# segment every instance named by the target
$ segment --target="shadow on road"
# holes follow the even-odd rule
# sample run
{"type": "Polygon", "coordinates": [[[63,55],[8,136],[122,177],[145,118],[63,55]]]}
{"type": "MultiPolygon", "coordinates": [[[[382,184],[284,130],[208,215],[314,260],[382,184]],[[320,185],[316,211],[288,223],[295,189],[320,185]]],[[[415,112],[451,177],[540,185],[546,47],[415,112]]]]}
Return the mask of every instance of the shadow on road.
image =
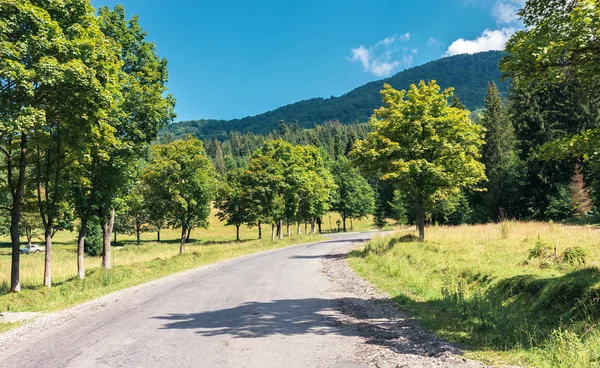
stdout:
{"type": "Polygon", "coordinates": [[[166,320],[163,329],[189,329],[204,337],[210,337],[227,335],[236,338],[258,338],[279,335],[289,336],[306,334],[356,336],[365,338],[367,343],[384,347],[398,353],[426,356],[439,356],[446,353],[461,354],[455,347],[423,332],[416,322],[409,318],[390,318],[389,310],[378,308],[377,303],[386,303],[390,300],[349,298],[331,299],[308,298],[304,299],[276,300],[271,302],[249,302],[234,308],[187,314],[175,314],[153,317],[155,319],[166,320]]]}

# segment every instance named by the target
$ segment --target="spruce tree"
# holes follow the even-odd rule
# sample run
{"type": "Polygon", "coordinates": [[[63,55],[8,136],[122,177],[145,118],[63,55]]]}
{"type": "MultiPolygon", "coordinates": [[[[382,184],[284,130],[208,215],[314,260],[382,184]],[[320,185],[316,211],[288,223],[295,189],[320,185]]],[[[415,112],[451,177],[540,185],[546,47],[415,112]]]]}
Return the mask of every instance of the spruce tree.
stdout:
{"type": "Polygon", "coordinates": [[[482,148],[482,161],[485,165],[488,181],[485,186],[487,191],[483,196],[483,204],[488,220],[497,221],[502,213],[518,218],[519,196],[518,184],[519,172],[519,162],[516,150],[516,140],[514,128],[510,120],[500,92],[493,81],[488,87],[485,99],[484,109],[481,119],[482,126],[486,129],[485,138],[485,143],[482,148]]]}

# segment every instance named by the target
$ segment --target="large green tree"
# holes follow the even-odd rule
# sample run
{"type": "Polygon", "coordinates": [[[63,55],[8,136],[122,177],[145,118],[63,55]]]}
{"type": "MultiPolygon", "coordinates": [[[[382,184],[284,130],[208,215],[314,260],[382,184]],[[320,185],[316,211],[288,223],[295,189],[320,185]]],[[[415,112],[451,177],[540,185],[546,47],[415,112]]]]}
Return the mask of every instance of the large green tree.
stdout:
{"type": "Polygon", "coordinates": [[[468,111],[448,106],[448,101],[454,92],[451,88],[440,92],[440,87],[433,81],[426,83],[422,81],[418,86],[412,84],[408,92],[396,90],[386,84],[382,93],[384,106],[376,110],[370,122],[374,131],[368,135],[367,139],[357,142],[352,155],[359,165],[367,171],[379,172],[382,179],[391,181],[414,200],[416,207],[416,221],[420,240],[423,241],[425,236],[425,210],[436,201],[457,193],[464,187],[471,187],[485,179],[484,165],[479,161],[481,157],[480,150],[483,143],[483,129],[470,121],[468,111]]]}
{"type": "Polygon", "coordinates": [[[596,0],[528,0],[519,14],[526,27],[511,38],[506,47],[507,55],[500,65],[505,75],[512,78],[513,86],[509,96],[512,117],[520,143],[521,157],[526,163],[525,185],[523,189],[530,218],[547,218],[552,213],[556,213],[556,203],[568,204],[568,187],[581,156],[591,157],[600,147],[600,141],[594,140],[595,132],[600,126],[600,96],[596,92],[600,87],[600,46],[597,41],[600,36],[600,2],[596,0]],[[581,142],[586,142],[587,152],[583,153],[579,149],[581,142]],[[547,146],[544,158],[538,155],[540,149],[547,146]],[[546,161],[553,156],[558,160],[546,161]]]}
{"type": "Polygon", "coordinates": [[[163,204],[170,225],[181,228],[180,252],[185,253],[185,245],[193,228],[198,227],[207,227],[211,209],[211,203],[214,199],[216,191],[216,172],[212,163],[206,154],[201,141],[189,136],[186,140],[180,140],[167,144],[159,144],[152,147],[152,159],[143,177],[148,189],[149,195],[160,200],[163,204]]]}
{"type": "MultiPolygon", "coordinates": [[[[147,40],[146,32],[141,28],[137,16],[127,19],[123,6],[117,6],[112,10],[106,7],[101,7],[98,12],[101,31],[114,43],[120,46],[120,57],[122,65],[118,79],[121,94],[108,115],[108,127],[99,133],[97,143],[89,149],[86,160],[81,161],[79,171],[81,178],[76,182],[84,186],[75,190],[80,194],[79,217],[94,215],[101,224],[103,231],[103,251],[102,266],[107,269],[111,267],[110,251],[111,239],[115,218],[116,201],[121,197],[125,196],[135,180],[136,166],[140,158],[146,156],[148,144],[156,138],[159,130],[174,118],[174,100],[171,95],[166,95],[166,84],[168,80],[167,61],[158,55],[155,45],[147,40]]],[[[85,226],[78,242],[84,245],[85,226]]]]}
{"type": "MultiPolygon", "coordinates": [[[[51,238],[55,220],[64,204],[63,172],[73,155],[79,152],[78,146],[87,140],[88,135],[93,133],[93,119],[103,116],[103,112],[111,105],[116,87],[116,75],[119,65],[114,46],[104,38],[88,0],[56,1],[51,2],[32,0],[16,1],[4,0],[0,2],[0,61],[0,109],[1,123],[0,130],[7,166],[8,185],[13,199],[11,215],[16,221],[19,216],[24,184],[27,176],[28,153],[34,148],[40,210],[44,223],[47,241],[51,238]]],[[[16,222],[10,226],[13,249],[12,291],[19,291],[18,251],[19,233],[16,222]]],[[[50,240],[46,254],[46,267],[44,283],[50,286],[50,269],[52,252],[50,240]]]]}
{"type": "Polygon", "coordinates": [[[480,205],[485,208],[485,220],[498,221],[502,216],[520,218],[522,209],[520,192],[521,170],[521,165],[516,148],[517,143],[514,128],[509,116],[507,108],[495,83],[491,82],[488,87],[483,111],[480,118],[480,123],[485,129],[485,143],[482,149],[482,161],[486,168],[486,174],[488,181],[485,185],[486,191],[475,194],[481,201],[480,205]]]}

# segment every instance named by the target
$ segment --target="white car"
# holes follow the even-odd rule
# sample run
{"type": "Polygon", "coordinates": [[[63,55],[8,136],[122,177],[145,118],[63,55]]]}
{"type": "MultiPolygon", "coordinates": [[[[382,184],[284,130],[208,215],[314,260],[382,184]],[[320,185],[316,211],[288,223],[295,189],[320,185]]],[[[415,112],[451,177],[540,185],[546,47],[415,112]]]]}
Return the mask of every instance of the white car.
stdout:
{"type": "Polygon", "coordinates": [[[28,254],[33,253],[45,252],[45,247],[40,246],[33,244],[32,245],[28,245],[23,248],[20,249],[20,253],[28,254]]]}

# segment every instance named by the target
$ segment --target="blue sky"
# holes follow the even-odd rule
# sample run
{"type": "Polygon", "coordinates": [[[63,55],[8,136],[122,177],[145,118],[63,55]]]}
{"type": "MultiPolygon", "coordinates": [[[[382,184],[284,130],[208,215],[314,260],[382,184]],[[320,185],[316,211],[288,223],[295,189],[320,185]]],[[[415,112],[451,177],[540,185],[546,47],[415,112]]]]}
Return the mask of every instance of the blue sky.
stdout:
{"type": "Polygon", "coordinates": [[[205,118],[232,119],[260,113],[307,98],[338,96],[370,81],[380,79],[405,69],[448,55],[502,48],[507,39],[519,26],[515,13],[525,0],[302,0],[286,1],[198,0],[92,0],[93,6],[123,4],[129,16],[137,14],[150,40],[156,43],[159,53],[169,61],[169,90],[177,100],[177,120],[189,120],[205,118]]]}

